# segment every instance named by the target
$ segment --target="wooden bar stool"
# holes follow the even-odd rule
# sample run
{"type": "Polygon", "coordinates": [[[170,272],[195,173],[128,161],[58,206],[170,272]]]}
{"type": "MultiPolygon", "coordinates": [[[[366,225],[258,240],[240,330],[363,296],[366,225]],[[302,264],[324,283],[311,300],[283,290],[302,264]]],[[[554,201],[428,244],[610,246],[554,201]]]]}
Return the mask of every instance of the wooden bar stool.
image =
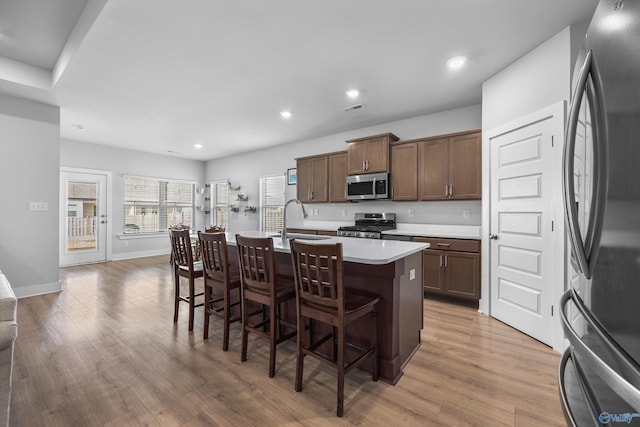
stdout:
{"type": "Polygon", "coordinates": [[[292,240],[290,244],[296,286],[298,337],[295,390],[299,392],[302,388],[304,357],[308,355],[336,368],[338,373],[337,396],[337,416],[342,418],[344,402],[344,375],[363,361],[368,356],[373,356],[373,381],[378,381],[377,326],[377,309],[378,297],[345,289],[343,283],[343,269],[342,244],[307,244],[292,240]],[[371,316],[370,327],[370,347],[364,348],[345,342],[345,328],[355,320],[367,314],[371,316]],[[314,321],[329,325],[332,330],[320,338],[314,337],[314,321]],[[345,359],[346,347],[357,352],[357,358],[347,363],[345,359]],[[320,346],[331,339],[330,355],[320,352],[320,346]]]}
{"type": "Polygon", "coordinates": [[[223,351],[227,351],[229,346],[229,325],[242,319],[240,311],[235,317],[231,317],[231,309],[240,305],[240,275],[238,269],[230,267],[226,238],[224,232],[198,232],[204,272],[205,299],[204,304],[204,326],[203,339],[208,339],[210,315],[214,315],[223,319],[223,351]],[[231,303],[231,290],[238,290],[238,300],[231,303]],[[213,292],[215,288],[222,289],[222,297],[215,298],[213,292]],[[217,305],[220,301],[223,305],[217,305]]]}
{"type": "Polygon", "coordinates": [[[192,245],[188,229],[172,229],[169,230],[171,243],[171,260],[174,270],[175,297],[174,310],[174,324],[178,319],[179,304],[181,300],[189,304],[189,331],[193,330],[195,308],[203,305],[203,303],[195,303],[196,298],[203,295],[204,292],[195,293],[195,279],[203,276],[203,269],[201,261],[194,261],[192,245]],[[189,291],[188,295],[181,295],[180,288],[180,277],[184,277],[188,279],[189,285],[189,291]]]}
{"type": "Polygon", "coordinates": [[[296,335],[296,324],[281,318],[281,304],[295,298],[295,290],[293,281],[285,277],[277,275],[275,267],[275,256],[272,238],[252,238],[236,235],[236,239],[240,269],[242,302],[243,328],[241,361],[247,361],[248,332],[253,332],[270,340],[269,377],[275,376],[276,345],[296,335]],[[263,308],[261,321],[252,324],[248,321],[255,313],[249,313],[249,307],[251,303],[261,304],[263,308]],[[283,334],[283,326],[294,330],[287,334],[283,334]],[[265,315],[267,310],[264,308],[268,308],[268,319],[265,315]]]}

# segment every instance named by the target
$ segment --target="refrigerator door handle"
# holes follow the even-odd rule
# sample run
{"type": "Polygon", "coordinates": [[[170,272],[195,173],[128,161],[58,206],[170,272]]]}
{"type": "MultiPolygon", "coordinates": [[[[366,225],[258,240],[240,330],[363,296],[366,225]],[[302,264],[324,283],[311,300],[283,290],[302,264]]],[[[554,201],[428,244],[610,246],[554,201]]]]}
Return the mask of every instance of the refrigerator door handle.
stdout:
{"type": "Polygon", "coordinates": [[[592,270],[596,260],[603,226],[604,212],[606,200],[608,150],[606,114],[601,80],[599,71],[592,51],[589,51],[581,68],[569,115],[566,131],[566,142],[563,152],[563,182],[564,202],[569,232],[569,238],[572,249],[574,267],[587,278],[591,278],[592,270]],[[575,202],[574,161],[576,138],[576,133],[582,99],[586,90],[592,116],[593,138],[593,193],[591,201],[591,213],[585,236],[584,242],[578,221],[577,206],[575,202]]]}
{"type": "Polygon", "coordinates": [[[592,198],[592,214],[590,219],[585,242],[587,250],[588,262],[588,279],[592,275],[598,255],[604,224],[604,218],[607,198],[608,180],[608,154],[609,150],[608,143],[607,117],[602,80],[597,62],[592,52],[590,72],[591,77],[588,87],[588,94],[593,101],[591,109],[593,119],[594,147],[594,167],[593,174],[594,192],[592,198]]]}
{"type": "Polygon", "coordinates": [[[640,389],[629,381],[604,361],[580,338],[568,320],[566,309],[567,303],[571,300],[574,305],[585,319],[590,328],[594,330],[607,346],[607,348],[616,359],[616,365],[623,367],[629,378],[635,378],[640,382],[640,367],[632,360],[626,354],[615,341],[585,307],[581,299],[574,290],[570,289],[562,296],[560,313],[562,325],[566,336],[577,351],[593,368],[606,383],[613,390],[632,407],[640,409],[640,389]]]}

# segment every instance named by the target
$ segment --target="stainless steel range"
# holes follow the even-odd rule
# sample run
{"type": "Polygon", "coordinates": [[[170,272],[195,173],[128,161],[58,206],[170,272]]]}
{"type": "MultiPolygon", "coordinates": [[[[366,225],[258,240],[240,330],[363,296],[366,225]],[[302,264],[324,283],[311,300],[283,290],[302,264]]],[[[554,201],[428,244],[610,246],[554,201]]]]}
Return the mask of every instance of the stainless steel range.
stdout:
{"type": "Polygon", "coordinates": [[[382,231],[388,230],[396,228],[396,217],[395,213],[355,213],[355,225],[353,226],[340,227],[337,232],[338,236],[378,239],[382,239],[382,231]]]}

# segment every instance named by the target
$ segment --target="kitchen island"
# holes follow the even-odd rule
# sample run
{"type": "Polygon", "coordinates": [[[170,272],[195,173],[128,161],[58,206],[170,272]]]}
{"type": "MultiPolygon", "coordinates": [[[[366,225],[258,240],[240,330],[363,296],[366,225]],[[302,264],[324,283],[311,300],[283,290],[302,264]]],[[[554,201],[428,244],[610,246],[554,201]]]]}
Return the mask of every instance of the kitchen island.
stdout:
{"type": "MultiPolygon", "coordinates": [[[[352,238],[289,234],[288,238],[297,238],[308,243],[326,244],[339,242],[343,244],[344,282],[346,287],[376,294],[381,298],[378,307],[378,335],[379,377],[393,385],[401,378],[403,367],[420,345],[420,332],[423,326],[422,250],[429,247],[428,243],[423,243],[352,238]]],[[[293,270],[288,239],[284,240],[275,234],[256,231],[246,231],[237,233],[249,237],[272,237],[273,241],[278,273],[293,278],[293,270]]],[[[365,344],[368,340],[368,319],[364,317],[353,323],[348,332],[348,339],[359,344],[365,344]]],[[[235,246],[235,232],[226,232],[226,238],[229,246],[235,246]]],[[[286,317],[295,318],[295,305],[291,305],[286,308],[286,317]]],[[[230,247],[229,254],[231,263],[237,263],[237,252],[230,247]]],[[[370,362],[366,361],[360,366],[366,370],[371,370],[370,362]]]]}

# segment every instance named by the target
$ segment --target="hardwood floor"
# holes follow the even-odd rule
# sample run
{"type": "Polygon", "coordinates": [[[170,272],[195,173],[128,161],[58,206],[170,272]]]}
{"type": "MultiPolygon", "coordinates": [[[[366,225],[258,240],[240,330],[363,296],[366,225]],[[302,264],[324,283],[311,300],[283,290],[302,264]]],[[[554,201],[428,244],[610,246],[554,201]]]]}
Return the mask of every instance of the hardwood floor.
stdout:
{"type": "Polygon", "coordinates": [[[383,382],[372,383],[370,375],[357,369],[346,375],[344,419],[335,418],[336,371],[309,358],[305,362],[304,390],[299,394],[294,391],[295,363],[295,343],[284,343],[279,347],[275,379],[267,378],[268,340],[250,336],[248,362],[240,363],[241,325],[232,324],[229,352],[222,352],[222,320],[212,317],[209,340],[202,341],[203,309],[196,310],[196,325],[192,334],[187,331],[187,304],[182,304],[178,325],[173,324],[173,288],[168,257],[163,256],[60,269],[65,291],[60,293],[21,299],[18,305],[19,336],[15,348],[11,414],[12,426],[140,426],[355,425],[377,426],[416,425],[532,426],[565,425],[558,394],[556,372],[560,356],[546,346],[489,317],[477,313],[475,309],[434,300],[425,300],[423,343],[404,370],[405,374],[395,387],[383,382]]]}

